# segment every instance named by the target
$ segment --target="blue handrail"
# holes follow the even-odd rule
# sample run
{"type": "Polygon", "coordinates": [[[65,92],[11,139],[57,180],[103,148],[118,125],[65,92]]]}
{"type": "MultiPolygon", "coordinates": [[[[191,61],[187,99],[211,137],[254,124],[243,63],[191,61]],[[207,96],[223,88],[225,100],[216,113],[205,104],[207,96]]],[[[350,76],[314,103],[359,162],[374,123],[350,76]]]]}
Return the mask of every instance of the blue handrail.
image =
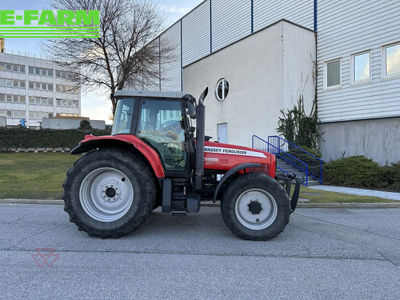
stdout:
{"type": "MultiPolygon", "coordinates": [[[[308,176],[312,177],[322,183],[322,176],[323,162],[321,159],[298,146],[294,144],[289,142],[282,138],[278,136],[269,136],[267,141],[256,135],[252,135],[252,147],[266,151],[273,154],[278,158],[284,161],[288,164],[294,167],[305,174],[305,181],[304,183],[307,187],[308,183],[308,176]],[[288,152],[294,148],[298,150],[303,154],[301,159],[295,156],[295,154],[288,152]],[[284,144],[288,145],[288,149],[283,149],[284,144]],[[256,143],[259,145],[256,148],[256,143]]],[[[282,171],[287,174],[287,172],[278,167],[278,169],[282,171]]]]}

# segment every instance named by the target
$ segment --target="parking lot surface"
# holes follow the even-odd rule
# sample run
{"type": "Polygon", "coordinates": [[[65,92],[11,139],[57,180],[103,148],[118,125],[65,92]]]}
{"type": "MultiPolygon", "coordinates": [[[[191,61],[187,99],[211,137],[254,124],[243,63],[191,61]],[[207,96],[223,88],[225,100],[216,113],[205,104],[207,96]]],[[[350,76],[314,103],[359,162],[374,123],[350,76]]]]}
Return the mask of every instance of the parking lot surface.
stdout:
{"type": "Polygon", "coordinates": [[[111,299],[149,299],[153,298],[190,299],[322,299],[400,299],[400,209],[299,209],[293,214],[286,230],[275,239],[265,242],[244,241],[234,236],[224,224],[217,207],[202,207],[200,214],[177,218],[155,211],[143,226],[128,236],[117,239],[99,239],[90,237],[68,221],[68,217],[61,206],[33,205],[0,205],[0,299],[40,299],[60,298],[111,299]],[[37,248],[50,248],[50,250],[37,250],[37,248]]]}

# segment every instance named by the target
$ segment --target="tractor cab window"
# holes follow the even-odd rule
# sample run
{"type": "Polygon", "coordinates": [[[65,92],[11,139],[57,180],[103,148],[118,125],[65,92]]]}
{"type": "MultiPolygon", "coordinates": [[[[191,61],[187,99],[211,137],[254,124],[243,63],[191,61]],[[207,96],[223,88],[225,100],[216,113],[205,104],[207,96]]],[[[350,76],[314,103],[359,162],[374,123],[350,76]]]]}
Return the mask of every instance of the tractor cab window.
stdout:
{"type": "Polygon", "coordinates": [[[135,100],[131,99],[121,99],[119,100],[118,101],[117,106],[114,118],[114,122],[112,130],[112,135],[121,134],[129,134],[131,133],[131,129],[133,114],[134,110],[135,100]]]}
{"type": "Polygon", "coordinates": [[[166,169],[167,170],[181,170],[185,169],[186,163],[186,152],[184,147],[185,135],[181,104],[181,101],[157,100],[149,100],[145,99],[142,103],[137,136],[141,138],[155,148],[159,153],[166,169]]]}

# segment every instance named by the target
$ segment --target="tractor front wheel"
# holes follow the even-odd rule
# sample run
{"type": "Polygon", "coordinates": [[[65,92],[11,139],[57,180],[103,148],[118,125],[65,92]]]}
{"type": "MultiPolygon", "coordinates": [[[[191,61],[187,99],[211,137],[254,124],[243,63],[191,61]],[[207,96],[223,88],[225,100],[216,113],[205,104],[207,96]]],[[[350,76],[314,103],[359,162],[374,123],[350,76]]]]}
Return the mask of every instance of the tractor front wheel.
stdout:
{"type": "Polygon", "coordinates": [[[152,175],[145,163],[131,152],[125,150],[109,148],[91,152],[80,158],[68,172],[64,187],[63,199],[65,203],[65,211],[70,215],[70,221],[76,224],[80,230],[87,232],[91,236],[96,236],[104,238],[113,237],[115,238],[129,233],[140,226],[149,214],[155,202],[157,189],[152,175]]]}
{"type": "Polygon", "coordinates": [[[265,174],[259,173],[248,173],[250,174],[241,175],[230,184],[227,188],[221,203],[221,212],[225,223],[231,230],[236,235],[244,239],[253,240],[268,240],[276,236],[284,230],[289,221],[290,211],[290,201],[286,192],[279,183],[265,174]]]}

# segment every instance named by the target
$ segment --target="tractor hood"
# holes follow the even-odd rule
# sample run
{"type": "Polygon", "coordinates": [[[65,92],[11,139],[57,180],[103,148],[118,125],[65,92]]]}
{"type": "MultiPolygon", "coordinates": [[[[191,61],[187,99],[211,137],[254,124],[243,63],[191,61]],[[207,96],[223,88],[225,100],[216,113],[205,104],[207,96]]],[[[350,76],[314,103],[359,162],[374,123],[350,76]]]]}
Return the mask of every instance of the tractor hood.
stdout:
{"type": "Polygon", "coordinates": [[[224,170],[228,170],[237,165],[245,163],[258,163],[265,166],[268,166],[268,173],[273,179],[275,176],[275,161],[276,159],[274,155],[263,151],[241,146],[207,141],[204,148],[205,151],[204,156],[205,169],[224,170]]]}

